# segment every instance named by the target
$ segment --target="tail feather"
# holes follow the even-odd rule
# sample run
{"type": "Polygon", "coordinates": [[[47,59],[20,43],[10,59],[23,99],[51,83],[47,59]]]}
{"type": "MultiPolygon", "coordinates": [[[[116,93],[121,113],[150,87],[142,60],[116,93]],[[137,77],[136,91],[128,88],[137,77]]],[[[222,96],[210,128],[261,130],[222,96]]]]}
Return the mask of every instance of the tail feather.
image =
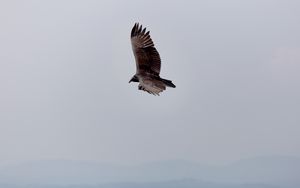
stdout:
{"type": "Polygon", "coordinates": [[[174,88],[176,88],[176,86],[171,82],[173,81],[169,80],[161,78],[162,81],[165,85],[166,83],[166,86],[174,88]]]}

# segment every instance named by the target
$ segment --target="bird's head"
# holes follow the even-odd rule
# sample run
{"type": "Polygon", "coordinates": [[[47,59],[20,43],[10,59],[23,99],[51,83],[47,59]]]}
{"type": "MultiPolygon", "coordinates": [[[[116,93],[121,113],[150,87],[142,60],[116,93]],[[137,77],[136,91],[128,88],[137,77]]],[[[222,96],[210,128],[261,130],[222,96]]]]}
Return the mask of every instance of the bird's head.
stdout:
{"type": "Polygon", "coordinates": [[[139,82],[138,77],[135,75],[134,75],[129,82],[129,83],[132,82],[139,82]]]}

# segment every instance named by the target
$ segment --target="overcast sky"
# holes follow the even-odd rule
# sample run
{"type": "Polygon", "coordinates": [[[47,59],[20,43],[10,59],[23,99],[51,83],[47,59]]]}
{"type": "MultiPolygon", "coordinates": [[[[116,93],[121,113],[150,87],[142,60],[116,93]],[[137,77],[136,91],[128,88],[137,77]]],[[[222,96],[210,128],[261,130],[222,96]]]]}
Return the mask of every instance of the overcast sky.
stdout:
{"type": "Polygon", "coordinates": [[[58,159],[83,160],[127,164],[135,164],[149,161],[181,159],[207,164],[223,164],[244,158],[267,155],[283,155],[300,156],[300,1],[286,0],[192,0],[176,1],[172,0],[158,1],[132,0],[128,1],[68,0],[51,0],[47,1],[31,0],[2,0],[0,6],[0,165],[31,160],[58,159]],[[131,29],[135,22],[139,22],[148,28],[162,60],[161,76],[172,80],[177,88],[169,88],[158,97],[139,91],[136,83],[127,84],[129,80],[135,72],[135,64],[129,37],[131,29]]]}

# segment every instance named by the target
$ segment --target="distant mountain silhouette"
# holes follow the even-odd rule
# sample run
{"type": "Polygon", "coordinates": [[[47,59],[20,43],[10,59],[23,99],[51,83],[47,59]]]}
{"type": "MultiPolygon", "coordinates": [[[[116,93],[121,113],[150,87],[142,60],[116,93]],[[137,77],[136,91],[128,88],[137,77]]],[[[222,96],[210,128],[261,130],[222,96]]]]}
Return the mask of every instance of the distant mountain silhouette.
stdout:
{"type": "Polygon", "coordinates": [[[72,185],[78,188],[82,185],[88,186],[103,187],[102,186],[114,188],[127,186],[132,188],[137,187],[155,187],[159,188],[163,183],[165,188],[170,187],[181,187],[176,185],[185,184],[184,188],[203,187],[210,188],[227,187],[247,188],[256,187],[266,188],[273,187],[296,188],[300,187],[300,158],[292,157],[257,157],[259,158],[246,159],[224,166],[208,166],[186,161],[179,160],[171,161],[162,161],[133,166],[126,166],[103,164],[88,162],[63,160],[45,161],[37,161],[14,165],[0,167],[0,185],[6,185],[5,188],[9,188],[9,185],[42,185],[46,185],[51,188],[51,185],[56,186],[65,186],[72,185]],[[157,186],[154,186],[151,182],[157,182],[157,186]],[[122,183],[124,182],[134,182],[132,183],[122,183]]]}
{"type": "Polygon", "coordinates": [[[279,188],[278,186],[274,186],[262,184],[239,184],[241,185],[235,184],[219,184],[199,181],[193,180],[175,180],[177,181],[156,182],[152,182],[132,183],[128,182],[120,183],[113,183],[94,185],[40,185],[8,185],[0,184],[1,187],[8,188],[202,188],[200,187],[207,188],[279,188]]]}

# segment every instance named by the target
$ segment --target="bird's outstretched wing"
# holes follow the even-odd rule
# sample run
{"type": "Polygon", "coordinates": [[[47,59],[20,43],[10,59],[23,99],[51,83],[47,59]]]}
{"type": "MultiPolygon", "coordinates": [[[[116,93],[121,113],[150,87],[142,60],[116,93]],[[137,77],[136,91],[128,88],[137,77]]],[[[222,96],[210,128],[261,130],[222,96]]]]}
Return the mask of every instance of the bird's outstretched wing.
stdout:
{"type": "Polygon", "coordinates": [[[136,23],[132,29],[131,34],[131,41],[132,47],[136,62],[137,72],[141,71],[145,71],[155,75],[159,75],[161,67],[161,61],[160,56],[157,50],[155,49],[154,44],[149,34],[151,32],[146,32],[146,28],[143,29],[142,26],[137,23],[136,23]]]}
{"type": "Polygon", "coordinates": [[[166,88],[165,84],[162,81],[154,79],[148,77],[144,77],[138,82],[140,82],[138,87],[139,89],[147,92],[154,95],[160,95],[158,94],[166,89],[166,88]]]}

